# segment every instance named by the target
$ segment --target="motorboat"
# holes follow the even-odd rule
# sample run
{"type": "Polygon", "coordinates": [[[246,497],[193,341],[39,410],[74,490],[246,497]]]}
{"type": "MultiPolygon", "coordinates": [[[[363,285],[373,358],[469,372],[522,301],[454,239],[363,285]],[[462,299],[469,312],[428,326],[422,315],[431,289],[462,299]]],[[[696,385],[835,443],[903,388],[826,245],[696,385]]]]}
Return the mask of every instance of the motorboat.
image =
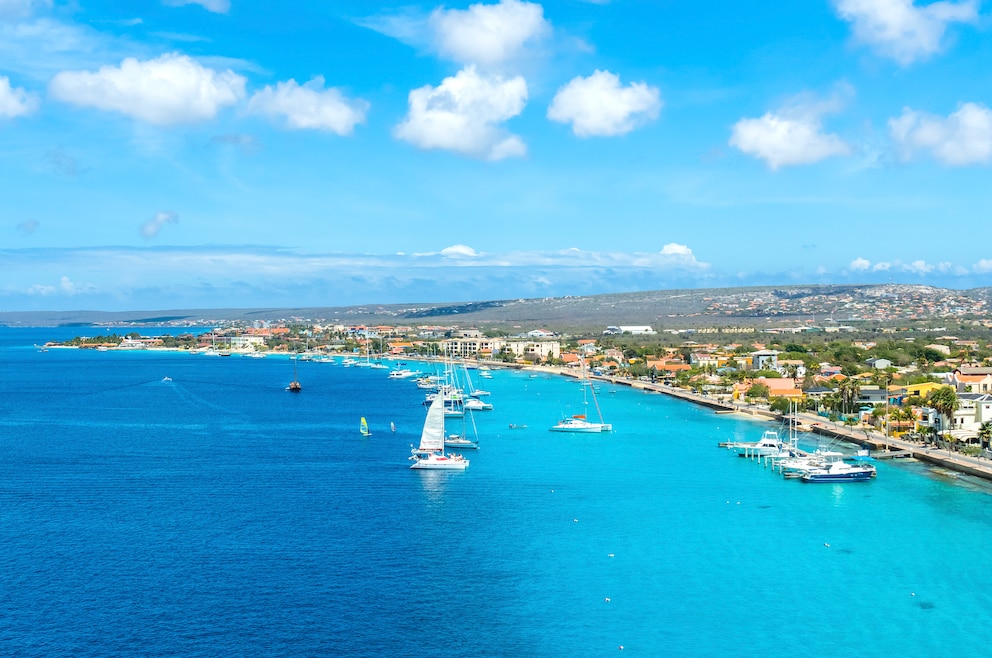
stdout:
{"type": "Polygon", "coordinates": [[[800,478],[805,482],[815,483],[832,482],[863,481],[869,480],[877,474],[874,466],[870,464],[851,464],[840,460],[831,462],[828,466],[817,468],[812,468],[806,471],[800,478]]]}
{"type": "Polygon", "coordinates": [[[758,441],[752,442],[741,442],[731,443],[728,447],[734,451],[738,456],[745,457],[762,457],[776,455],[780,454],[785,446],[778,434],[776,430],[766,430],[758,441]]]}

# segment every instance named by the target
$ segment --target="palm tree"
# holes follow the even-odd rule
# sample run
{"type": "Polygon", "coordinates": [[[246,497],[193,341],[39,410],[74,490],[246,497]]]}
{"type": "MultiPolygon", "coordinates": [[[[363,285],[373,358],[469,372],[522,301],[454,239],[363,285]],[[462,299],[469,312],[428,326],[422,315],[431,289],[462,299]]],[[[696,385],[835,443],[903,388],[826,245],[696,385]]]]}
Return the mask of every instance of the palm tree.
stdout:
{"type": "Polygon", "coordinates": [[[978,430],[977,435],[981,442],[981,447],[984,449],[988,449],[992,440],[992,421],[986,421],[981,424],[978,430]]]}
{"type": "Polygon", "coordinates": [[[949,386],[943,386],[930,392],[927,398],[927,403],[941,415],[941,430],[947,430],[953,423],[953,413],[958,409],[960,404],[955,389],[949,386]],[[948,422],[944,423],[945,417],[948,422]]]}

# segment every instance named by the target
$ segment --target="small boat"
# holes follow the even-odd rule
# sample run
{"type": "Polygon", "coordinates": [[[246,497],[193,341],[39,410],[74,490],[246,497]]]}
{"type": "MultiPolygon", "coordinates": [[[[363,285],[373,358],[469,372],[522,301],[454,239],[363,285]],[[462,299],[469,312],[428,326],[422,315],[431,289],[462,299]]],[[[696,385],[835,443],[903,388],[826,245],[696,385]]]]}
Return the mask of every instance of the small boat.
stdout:
{"type": "Polygon", "coordinates": [[[365,417],[361,417],[360,424],[360,431],[361,435],[367,437],[372,435],[370,431],[365,417]]]}
{"type": "Polygon", "coordinates": [[[509,423],[509,429],[526,429],[528,425],[524,424],[515,424],[511,423],[510,425],[509,423]]]}
{"type": "Polygon", "coordinates": [[[391,422],[390,424],[390,428],[392,432],[396,432],[396,427],[394,422],[391,422]]]}

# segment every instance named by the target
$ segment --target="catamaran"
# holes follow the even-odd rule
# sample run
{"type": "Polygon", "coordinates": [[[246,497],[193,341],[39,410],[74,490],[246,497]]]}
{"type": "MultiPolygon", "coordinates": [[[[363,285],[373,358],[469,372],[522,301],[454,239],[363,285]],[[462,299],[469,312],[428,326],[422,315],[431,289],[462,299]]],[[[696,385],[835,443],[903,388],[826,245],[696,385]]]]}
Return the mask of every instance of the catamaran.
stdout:
{"type": "Polygon", "coordinates": [[[588,420],[586,414],[579,414],[564,418],[555,425],[550,428],[550,431],[575,433],[591,433],[612,432],[612,425],[604,422],[593,387],[586,385],[588,382],[585,378],[584,361],[582,373],[583,377],[583,406],[589,405],[586,396],[586,389],[590,392],[592,398],[599,418],[599,423],[588,420]]]}
{"type": "Polygon", "coordinates": [[[412,449],[412,453],[409,459],[413,461],[412,469],[459,470],[465,470],[469,465],[469,461],[459,454],[444,454],[444,447],[445,437],[444,430],[444,394],[437,396],[431,404],[429,408],[418,447],[412,449]]]}

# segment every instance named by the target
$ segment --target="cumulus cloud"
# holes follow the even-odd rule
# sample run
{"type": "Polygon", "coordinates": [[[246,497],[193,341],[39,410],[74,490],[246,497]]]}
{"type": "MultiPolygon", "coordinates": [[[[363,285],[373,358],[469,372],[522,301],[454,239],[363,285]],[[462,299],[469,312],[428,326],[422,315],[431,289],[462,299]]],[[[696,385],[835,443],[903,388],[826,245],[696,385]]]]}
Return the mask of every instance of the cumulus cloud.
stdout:
{"type": "Polygon", "coordinates": [[[916,260],[910,263],[905,263],[902,265],[902,269],[907,272],[922,275],[928,274],[934,270],[934,266],[923,260],[916,260]]]}
{"type": "Polygon", "coordinates": [[[871,266],[871,262],[869,260],[859,257],[850,262],[849,268],[854,271],[865,271],[869,270],[871,266]]]}
{"type": "Polygon", "coordinates": [[[444,149],[471,156],[493,160],[526,155],[526,146],[520,138],[507,132],[501,124],[522,112],[528,97],[527,85],[522,77],[507,79],[480,75],[471,65],[452,77],[445,78],[437,88],[427,85],[409,93],[409,110],[405,120],[394,129],[394,136],[424,149],[444,149]]]}
{"type": "Polygon", "coordinates": [[[978,273],[987,273],[992,272],[992,259],[981,259],[974,265],[973,270],[978,273]]]}
{"type": "Polygon", "coordinates": [[[156,237],[162,228],[167,224],[173,224],[178,223],[178,214],[172,211],[157,212],[154,217],[144,223],[141,227],[141,235],[147,239],[156,237]]]}
{"type": "Polygon", "coordinates": [[[461,244],[456,244],[441,250],[440,255],[453,258],[470,258],[479,256],[480,254],[471,247],[461,244]]]}
{"type": "Polygon", "coordinates": [[[30,114],[38,107],[38,99],[36,95],[28,92],[21,88],[13,88],[8,77],[0,76],[0,118],[13,118],[30,114]]]}
{"type": "Polygon", "coordinates": [[[164,0],[164,4],[168,6],[172,6],[176,7],[190,5],[199,5],[211,12],[225,14],[230,10],[230,0],[164,0]]]}
{"type": "Polygon", "coordinates": [[[978,21],[977,1],[951,2],[942,1],[920,6],[915,5],[914,0],[836,0],[837,10],[841,18],[851,23],[856,39],[872,47],[883,56],[890,58],[902,65],[907,65],[917,60],[924,59],[940,50],[943,38],[949,24],[957,22],[973,23],[978,21]]]}
{"type": "Polygon", "coordinates": [[[562,123],[571,123],[574,134],[580,137],[624,135],[643,124],[656,118],[662,106],[659,90],[644,83],[632,83],[625,87],[621,87],[619,76],[607,71],[596,70],[590,77],[576,77],[558,90],[547,112],[548,119],[562,123]]]}
{"type": "Polygon", "coordinates": [[[745,153],[763,159],[773,171],[783,166],[811,164],[833,156],[848,155],[852,150],[838,135],[823,133],[821,118],[826,113],[837,111],[840,103],[836,100],[817,102],[805,97],[799,97],[790,104],[775,112],[769,112],[759,118],[744,118],[734,124],[729,144],[745,153]]]}
{"type": "Polygon", "coordinates": [[[153,60],[140,61],[129,57],[118,66],[103,66],[97,72],[79,71],[62,71],[55,76],[50,85],[50,92],[56,99],[72,104],[116,112],[157,125],[168,125],[206,120],[215,116],[222,107],[233,104],[245,96],[245,79],[229,69],[221,72],[203,66],[187,56],[171,52],[153,60]]]}
{"type": "Polygon", "coordinates": [[[268,86],[252,95],[248,105],[249,111],[272,117],[280,116],[285,117],[288,127],[294,129],[314,129],[344,135],[351,134],[356,124],[364,123],[369,105],[365,100],[349,100],[336,88],[324,89],[324,77],[318,75],[302,86],[292,79],[277,83],[276,87],[268,86]]]}
{"type": "Polygon", "coordinates": [[[872,271],[889,271],[892,267],[891,263],[887,262],[880,262],[876,263],[872,269],[872,271]]]}
{"type": "Polygon", "coordinates": [[[904,159],[910,159],[915,151],[929,151],[938,161],[951,166],[961,166],[989,162],[992,158],[992,111],[980,104],[963,103],[958,110],[946,118],[922,113],[905,108],[902,115],[889,121],[890,132],[894,141],[902,152],[904,159]]]}
{"type": "Polygon", "coordinates": [[[434,46],[439,54],[463,64],[494,65],[520,56],[528,43],[546,36],[551,30],[550,24],[544,19],[542,5],[514,0],[503,0],[496,4],[472,4],[465,10],[437,8],[430,14],[428,24],[434,35],[434,46]]]}

